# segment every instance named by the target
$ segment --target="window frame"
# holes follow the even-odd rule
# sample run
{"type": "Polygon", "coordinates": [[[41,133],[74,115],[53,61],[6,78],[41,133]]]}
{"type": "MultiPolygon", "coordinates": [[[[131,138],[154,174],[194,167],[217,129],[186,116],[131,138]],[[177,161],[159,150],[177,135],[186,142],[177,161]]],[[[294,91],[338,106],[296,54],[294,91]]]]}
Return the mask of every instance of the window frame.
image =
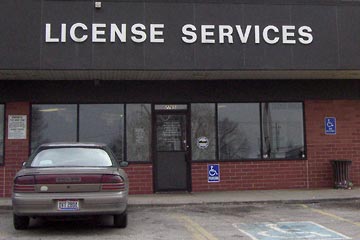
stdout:
{"type": "Polygon", "coordinates": [[[261,128],[261,159],[265,161],[272,160],[276,161],[283,160],[307,160],[307,152],[306,145],[307,147],[306,140],[306,130],[305,117],[304,102],[300,101],[262,101],[264,102],[260,102],[260,106],[261,116],[260,114],[261,120],[260,126],[261,128]],[[263,131],[262,116],[263,118],[262,109],[262,104],[265,103],[297,103],[301,104],[302,110],[302,117],[303,133],[302,131],[303,139],[303,149],[304,147],[303,155],[306,157],[290,158],[276,158],[270,157],[266,158],[264,157],[263,138],[263,131]]]}
{"type": "Polygon", "coordinates": [[[154,119],[154,109],[155,103],[135,102],[136,103],[131,102],[127,103],[124,103],[124,159],[130,164],[147,164],[151,163],[151,165],[154,161],[153,156],[154,147],[153,145],[154,139],[153,127],[154,119]],[[150,146],[149,150],[150,150],[149,156],[149,160],[145,161],[128,161],[128,155],[127,146],[128,142],[127,137],[127,123],[126,125],[127,119],[127,105],[132,105],[134,104],[142,104],[146,105],[146,104],[150,105],[151,116],[150,117],[150,130],[151,134],[150,141],[150,146]]]}
{"type": "MultiPolygon", "coordinates": [[[[307,160],[307,150],[306,125],[305,118],[306,120],[305,111],[305,106],[304,101],[252,101],[248,102],[230,101],[220,101],[215,103],[215,118],[216,127],[215,125],[216,135],[216,160],[195,160],[191,159],[191,163],[210,163],[233,162],[239,162],[264,161],[262,162],[271,161],[299,161],[307,160]],[[219,144],[219,140],[218,133],[219,135],[218,126],[218,104],[225,104],[227,103],[238,104],[257,103],[259,108],[260,132],[260,148],[261,146],[260,153],[260,158],[245,159],[228,159],[220,160],[219,144]],[[304,150],[304,157],[294,158],[264,158],[263,146],[263,142],[262,138],[263,134],[262,117],[262,103],[300,103],[302,107],[302,118],[303,128],[304,150]]],[[[196,101],[198,102],[191,102],[190,105],[193,104],[212,104],[215,102],[202,102],[196,101]]],[[[191,111],[190,116],[191,118],[191,111]]]]}
{"type": "Polygon", "coordinates": [[[218,136],[218,103],[216,102],[191,102],[193,103],[189,103],[189,109],[188,109],[190,117],[190,135],[191,157],[191,162],[194,163],[210,162],[211,163],[218,161],[219,161],[219,154],[218,143],[219,145],[218,136]],[[194,104],[214,104],[214,111],[215,135],[215,159],[211,160],[205,159],[197,160],[193,160],[192,156],[193,154],[193,150],[192,145],[193,147],[192,128],[192,105],[194,104]]]}
{"type": "MultiPolygon", "coordinates": [[[[30,104],[29,119],[29,142],[29,151],[28,156],[31,156],[32,152],[32,137],[33,131],[32,132],[33,113],[33,105],[76,105],[76,142],[79,142],[79,104],[75,103],[64,103],[61,102],[57,103],[32,103],[30,104]]],[[[34,147],[33,152],[35,152],[39,146],[35,148],[34,147]]]]}
{"type": "MultiPolygon", "coordinates": [[[[263,102],[221,102],[220,104],[258,104],[258,108],[259,110],[258,112],[259,116],[259,120],[260,128],[259,126],[260,140],[260,146],[261,148],[259,152],[260,152],[260,158],[250,158],[232,159],[220,159],[220,151],[218,150],[217,160],[220,162],[232,162],[247,161],[245,162],[251,161],[268,160],[264,158],[263,159],[262,144],[262,139],[261,141],[262,133],[262,129],[261,122],[262,120],[261,115],[262,117],[261,110],[261,103],[263,102]]],[[[218,127],[218,116],[217,114],[217,129],[218,127]]],[[[219,146],[218,144],[217,149],[219,149],[219,146]]],[[[217,134],[217,139],[219,139],[219,138],[217,134]]],[[[217,133],[218,134],[218,130],[217,133]]],[[[219,141],[218,143],[219,144],[219,141]]]]}
{"type": "MultiPolygon", "coordinates": [[[[126,161],[130,164],[152,164],[153,162],[152,151],[150,154],[150,159],[147,161],[128,161],[127,150],[127,139],[126,135],[127,131],[126,118],[126,110],[128,104],[149,104],[152,110],[154,103],[140,102],[99,102],[95,103],[91,102],[71,103],[67,102],[66,103],[60,102],[52,102],[48,103],[40,102],[30,103],[29,120],[29,140],[28,138],[29,145],[29,149],[28,156],[31,156],[32,152],[32,123],[33,109],[33,105],[76,105],[76,142],[79,142],[80,132],[80,105],[95,105],[100,104],[98,105],[107,104],[122,104],[124,112],[123,129],[123,160],[121,161],[126,161]]],[[[153,123],[153,118],[151,116],[151,127],[153,123]]],[[[34,152],[35,152],[37,148],[34,148],[34,152]]],[[[5,129],[5,123],[4,126],[5,129]]],[[[5,143],[4,146],[5,149],[5,143]]],[[[153,111],[152,114],[153,116],[153,111]]],[[[4,136],[5,138],[5,133],[4,136]]]]}
{"type": "MultiPolygon", "coordinates": [[[[126,105],[125,103],[78,103],[77,106],[77,142],[81,142],[80,139],[80,105],[124,105],[122,106],[123,114],[123,131],[122,138],[123,144],[122,149],[123,147],[122,156],[122,160],[117,162],[126,161],[127,161],[126,150],[126,137],[125,133],[126,129],[126,105]]],[[[113,153],[116,158],[116,153],[112,150],[113,153]]],[[[109,145],[107,145],[110,149],[109,145]]]]}
{"type": "MultiPolygon", "coordinates": [[[[189,155],[192,163],[237,162],[266,161],[286,161],[307,160],[307,144],[305,106],[304,101],[252,101],[248,102],[230,101],[217,101],[219,102],[211,101],[208,102],[197,101],[193,102],[182,102],[178,104],[188,104],[188,113],[191,121],[191,104],[215,104],[215,139],[216,143],[215,156],[215,160],[193,160],[191,156],[192,154],[192,150],[190,147],[190,153],[189,155]],[[218,105],[227,103],[239,104],[246,103],[256,103],[259,105],[260,133],[260,154],[261,154],[260,158],[244,159],[228,159],[220,160],[219,142],[218,133],[219,135],[218,123],[219,119],[218,114],[218,105]],[[303,134],[304,144],[304,157],[294,158],[264,158],[263,146],[263,142],[262,138],[263,134],[262,117],[262,103],[301,103],[302,109],[303,134]]],[[[126,122],[127,114],[126,110],[128,104],[149,104],[151,107],[151,127],[155,123],[153,118],[155,109],[154,110],[155,105],[162,104],[162,102],[125,102],[121,103],[117,102],[108,102],[94,103],[90,102],[78,103],[45,103],[39,102],[39,103],[30,103],[29,123],[30,127],[29,140],[29,156],[31,155],[32,143],[32,114],[33,105],[77,105],[77,142],[79,142],[80,120],[79,113],[80,115],[80,105],[85,104],[123,104],[124,112],[124,131],[123,136],[124,140],[123,161],[128,161],[127,150],[127,126],[126,122]]],[[[5,153],[6,109],[6,104],[2,104],[4,107],[4,143],[3,148],[4,154],[4,158],[0,166],[5,165],[5,153]]],[[[128,164],[154,164],[153,154],[151,151],[149,161],[132,161],[128,164]]],[[[193,139],[191,137],[191,123],[189,129],[190,143],[191,147],[193,139]]],[[[152,135],[151,149],[153,149],[153,137],[152,135]]]]}

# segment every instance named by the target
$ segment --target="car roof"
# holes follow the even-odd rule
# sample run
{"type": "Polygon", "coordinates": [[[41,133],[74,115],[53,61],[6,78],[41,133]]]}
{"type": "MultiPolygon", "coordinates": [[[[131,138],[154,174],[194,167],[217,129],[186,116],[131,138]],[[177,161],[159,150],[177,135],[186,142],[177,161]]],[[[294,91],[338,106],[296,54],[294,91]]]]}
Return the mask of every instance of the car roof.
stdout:
{"type": "Polygon", "coordinates": [[[53,148],[60,147],[97,147],[102,148],[108,146],[104,143],[97,143],[79,142],[55,142],[51,143],[48,143],[40,145],[39,148],[50,148],[55,147],[53,148]]]}

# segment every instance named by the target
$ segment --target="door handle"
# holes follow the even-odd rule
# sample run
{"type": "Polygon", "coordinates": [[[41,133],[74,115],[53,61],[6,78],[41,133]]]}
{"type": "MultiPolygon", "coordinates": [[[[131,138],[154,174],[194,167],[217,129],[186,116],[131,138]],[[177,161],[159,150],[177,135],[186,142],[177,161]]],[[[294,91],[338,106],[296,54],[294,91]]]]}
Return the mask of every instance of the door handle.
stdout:
{"type": "Polygon", "coordinates": [[[187,141],[185,140],[183,140],[184,148],[185,152],[186,151],[191,147],[188,145],[187,146],[187,141]]]}

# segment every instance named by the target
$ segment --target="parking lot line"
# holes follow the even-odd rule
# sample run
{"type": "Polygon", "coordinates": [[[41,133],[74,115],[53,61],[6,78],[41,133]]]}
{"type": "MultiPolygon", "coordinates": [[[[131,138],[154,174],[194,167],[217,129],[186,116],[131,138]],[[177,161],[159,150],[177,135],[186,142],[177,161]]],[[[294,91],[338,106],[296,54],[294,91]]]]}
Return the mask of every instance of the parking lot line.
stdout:
{"type": "Polygon", "coordinates": [[[344,218],[331,213],[326,212],[321,210],[310,207],[304,204],[300,204],[303,208],[308,209],[312,211],[325,216],[330,217],[337,220],[346,222],[354,225],[360,227],[360,223],[359,222],[355,222],[344,218]]]}
{"type": "Polygon", "coordinates": [[[194,240],[218,240],[217,238],[207,231],[197,223],[186,216],[182,214],[178,214],[174,215],[174,219],[175,218],[183,223],[184,223],[185,228],[190,232],[191,232],[194,240]]]}

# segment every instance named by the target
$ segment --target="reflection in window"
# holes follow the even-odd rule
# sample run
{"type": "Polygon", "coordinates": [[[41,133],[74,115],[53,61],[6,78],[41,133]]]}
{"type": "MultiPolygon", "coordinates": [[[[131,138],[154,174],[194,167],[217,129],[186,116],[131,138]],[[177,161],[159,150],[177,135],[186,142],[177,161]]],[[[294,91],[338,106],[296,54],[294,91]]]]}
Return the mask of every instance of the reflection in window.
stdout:
{"type": "Polygon", "coordinates": [[[105,167],[112,166],[113,164],[110,157],[107,152],[102,149],[96,148],[86,148],[74,147],[68,148],[57,148],[45,149],[41,151],[36,155],[31,164],[32,167],[71,167],[75,166],[82,167],[105,167]]]}
{"type": "Polygon", "coordinates": [[[163,115],[158,114],[156,117],[156,123],[157,145],[157,151],[186,151],[184,141],[186,141],[186,115],[175,115],[177,114],[167,115],[163,114],[163,115]]]}
{"type": "Polygon", "coordinates": [[[36,104],[32,106],[31,133],[31,147],[32,151],[36,148],[41,144],[51,142],[61,142],[66,141],[75,142],[77,139],[77,106],[72,104],[64,105],[42,105],[36,104]]]}
{"type": "Polygon", "coordinates": [[[247,159],[260,158],[260,133],[259,104],[255,103],[250,103],[232,104],[227,103],[223,104],[218,104],[218,131],[220,160],[226,160],[247,159]]]}
{"type": "Polygon", "coordinates": [[[263,137],[263,149],[264,157],[275,158],[301,158],[304,152],[304,144],[303,121],[303,114],[302,103],[262,103],[263,137]]]}
{"type": "Polygon", "coordinates": [[[124,130],[124,110],[122,104],[80,104],[79,111],[80,111],[79,116],[79,141],[84,142],[95,142],[104,143],[108,145],[112,150],[116,156],[118,161],[121,161],[123,158],[123,152],[124,138],[123,134],[124,130]]]}
{"type": "Polygon", "coordinates": [[[127,135],[126,133],[127,141],[127,161],[150,161],[151,145],[151,104],[127,104],[126,107],[126,119],[127,135]]]}
{"type": "Polygon", "coordinates": [[[0,164],[3,164],[4,162],[4,105],[0,105],[0,164]]]}
{"type": "Polygon", "coordinates": [[[192,155],[192,160],[216,160],[216,141],[215,137],[216,133],[215,107],[215,104],[191,104],[191,121],[192,155]]]}

